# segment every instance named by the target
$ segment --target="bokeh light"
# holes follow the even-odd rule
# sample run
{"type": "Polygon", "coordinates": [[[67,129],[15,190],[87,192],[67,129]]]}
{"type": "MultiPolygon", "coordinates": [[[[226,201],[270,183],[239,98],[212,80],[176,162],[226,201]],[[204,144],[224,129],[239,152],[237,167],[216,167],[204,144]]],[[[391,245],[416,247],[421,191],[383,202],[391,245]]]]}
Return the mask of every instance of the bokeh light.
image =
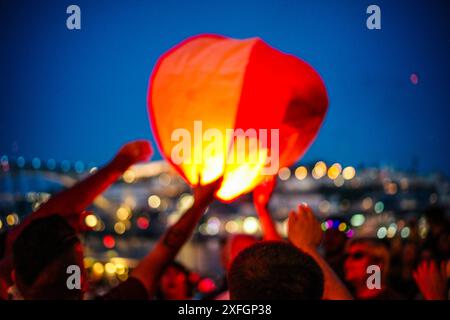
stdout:
{"type": "Polygon", "coordinates": [[[94,228],[98,223],[98,219],[95,215],[91,214],[90,214],[85,217],[85,222],[86,226],[91,227],[89,228],[94,228]]]}
{"type": "Polygon", "coordinates": [[[356,174],[356,171],[354,167],[350,166],[347,167],[342,170],[342,175],[345,180],[350,180],[354,178],[356,174]]]}
{"type": "Polygon", "coordinates": [[[307,168],[303,166],[299,166],[295,171],[295,176],[299,181],[304,180],[307,176],[308,172],[307,168]]]}
{"type": "Polygon", "coordinates": [[[291,175],[291,172],[289,168],[285,167],[279,169],[278,175],[280,180],[285,181],[289,179],[291,175]]]}
{"type": "Polygon", "coordinates": [[[248,234],[254,234],[258,232],[259,226],[259,221],[257,218],[253,217],[247,217],[244,219],[243,228],[244,232],[248,234]]]}
{"type": "Polygon", "coordinates": [[[159,196],[155,195],[150,195],[148,199],[148,203],[149,207],[155,209],[159,208],[161,204],[161,200],[159,196]]]}

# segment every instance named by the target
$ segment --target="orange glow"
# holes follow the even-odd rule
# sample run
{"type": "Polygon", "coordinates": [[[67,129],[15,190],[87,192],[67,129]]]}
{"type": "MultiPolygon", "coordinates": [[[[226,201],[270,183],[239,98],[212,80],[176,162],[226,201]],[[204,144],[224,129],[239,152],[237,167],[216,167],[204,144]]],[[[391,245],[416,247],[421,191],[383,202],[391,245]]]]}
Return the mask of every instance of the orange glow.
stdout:
{"type": "Polygon", "coordinates": [[[304,180],[307,176],[308,172],[306,167],[302,166],[299,166],[295,171],[295,175],[298,180],[304,180]]]}
{"type": "Polygon", "coordinates": [[[186,40],[162,55],[151,75],[148,98],[148,107],[153,130],[162,154],[190,185],[204,185],[223,176],[223,183],[216,195],[219,199],[228,202],[251,190],[261,182],[265,175],[276,175],[280,167],[288,167],[300,158],[315,138],[325,115],[328,103],[325,87],[320,77],[308,64],[297,58],[274,49],[258,38],[240,40],[214,35],[201,35],[186,40]],[[190,138],[187,149],[185,143],[186,137],[190,138]]]}
{"type": "Polygon", "coordinates": [[[341,173],[342,169],[342,166],[338,163],[334,163],[328,170],[328,177],[333,180],[337,178],[341,173]]]}

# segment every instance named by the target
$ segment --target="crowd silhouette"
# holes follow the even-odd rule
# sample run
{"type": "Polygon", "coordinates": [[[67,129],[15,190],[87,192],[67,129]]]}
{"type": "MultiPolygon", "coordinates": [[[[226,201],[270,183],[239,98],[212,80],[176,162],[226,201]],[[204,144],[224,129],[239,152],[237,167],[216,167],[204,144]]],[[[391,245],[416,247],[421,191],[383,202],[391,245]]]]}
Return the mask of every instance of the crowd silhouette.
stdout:
{"type": "MultiPolygon", "coordinates": [[[[232,235],[224,241],[221,250],[222,265],[226,271],[221,286],[199,298],[220,300],[235,299],[285,299],[320,300],[380,299],[385,300],[411,299],[446,300],[448,296],[449,222],[444,209],[435,207],[428,210],[426,215],[430,231],[425,239],[418,237],[414,220],[410,222],[412,236],[407,240],[397,238],[387,241],[371,238],[360,238],[348,239],[344,233],[336,229],[322,231],[320,223],[309,206],[303,203],[289,213],[287,239],[283,239],[278,233],[268,208],[268,204],[275,185],[275,178],[269,178],[254,190],[253,197],[255,206],[262,228],[262,239],[243,234],[232,235]],[[373,288],[367,284],[369,266],[377,266],[381,272],[379,288],[373,288]]],[[[149,142],[141,140],[125,144],[108,164],[82,181],[52,197],[35,212],[28,215],[21,224],[0,236],[0,299],[51,300],[58,299],[84,299],[90,291],[83,262],[83,248],[80,238],[80,233],[89,231],[84,222],[87,207],[132,165],[150,159],[152,152],[149,142]],[[67,288],[67,268],[70,264],[81,267],[81,287],[78,291],[67,288]]],[[[193,299],[195,284],[190,277],[191,273],[187,268],[175,260],[178,253],[191,236],[220,186],[220,179],[210,184],[193,188],[194,203],[176,223],[169,227],[151,250],[132,271],[129,278],[104,294],[92,298],[107,300],[149,299],[180,300],[193,299]]]]}

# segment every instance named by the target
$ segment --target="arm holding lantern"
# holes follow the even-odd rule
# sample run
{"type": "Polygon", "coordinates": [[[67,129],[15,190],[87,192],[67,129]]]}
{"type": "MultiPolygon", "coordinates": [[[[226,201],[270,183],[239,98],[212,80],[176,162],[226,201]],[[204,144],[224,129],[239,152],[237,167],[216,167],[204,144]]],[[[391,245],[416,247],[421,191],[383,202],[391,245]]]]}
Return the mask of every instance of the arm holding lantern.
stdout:
{"type": "Polygon", "coordinates": [[[222,181],[220,179],[206,186],[199,186],[194,188],[194,203],[173,226],[170,227],[160,239],[152,250],[139,264],[133,271],[131,276],[139,280],[145,287],[149,297],[153,297],[155,293],[161,276],[166,268],[174,259],[183,245],[187,242],[208,206],[214,199],[214,195],[220,186],[222,181]]]}
{"type": "Polygon", "coordinates": [[[310,255],[319,265],[324,275],[324,288],[323,299],[334,300],[349,300],[353,299],[349,292],[342,282],[328,264],[322,257],[317,250],[322,238],[322,233],[319,222],[314,216],[311,209],[305,204],[299,205],[298,212],[291,211],[289,215],[288,226],[288,237],[290,242],[299,249],[310,255]]]}
{"type": "Polygon", "coordinates": [[[276,179],[272,176],[268,178],[254,189],[253,196],[254,205],[260,221],[264,240],[282,240],[281,236],[279,235],[277,231],[273,220],[268,209],[268,204],[276,184],[276,179]]]}

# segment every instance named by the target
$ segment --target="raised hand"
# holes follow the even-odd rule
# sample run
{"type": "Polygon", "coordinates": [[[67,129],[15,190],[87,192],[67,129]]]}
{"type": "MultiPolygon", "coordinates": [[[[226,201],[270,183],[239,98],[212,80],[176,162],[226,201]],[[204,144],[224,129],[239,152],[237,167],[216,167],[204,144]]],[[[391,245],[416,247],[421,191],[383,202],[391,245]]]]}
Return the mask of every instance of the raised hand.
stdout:
{"type": "Polygon", "coordinates": [[[291,211],[289,215],[288,226],[288,238],[291,243],[300,249],[306,251],[316,250],[320,243],[322,238],[322,232],[319,221],[315,217],[310,207],[306,204],[300,204],[297,212],[291,211]]]}
{"type": "MultiPolygon", "coordinates": [[[[223,179],[222,177],[215,181],[206,185],[200,185],[193,187],[194,203],[195,205],[202,206],[207,206],[214,200],[214,196],[215,194],[219,189],[222,183],[223,179]]],[[[198,180],[201,181],[201,179],[198,180]]]]}
{"type": "Polygon", "coordinates": [[[174,259],[181,248],[189,239],[209,204],[214,200],[214,195],[221,185],[222,180],[221,178],[207,185],[194,187],[194,205],[187,210],[176,223],[169,228],[160,239],[152,250],[139,264],[132,272],[132,276],[141,281],[146,287],[150,297],[154,295],[161,276],[164,270],[174,259]]]}
{"type": "Polygon", "coordinates": [[[426,300],[447,300],[447,280],[446,265],[446,261],[442,262],[440,268],[435,261],[423,261],[413,273],[413,277],[422,294],[426,300]]]}
{"type": "Polygon", "coordinates": [[[120,166],[128,167],[134,164],[142,161],[146,161],[150,158],[152,154],[152,150],[151,146],[149,142],[145,140],[137,140],[123,145],[115,157],[113,161],[116,161],[122,165],[120,166]]]}
{"type": "Polygon", "coordinates": [[[342,282],[328,264],[318,252],[317,250],[322,238],[322,232],[319,221],[315,217],[309,206],[305,204],[301,204],[298,208],[297,212],[292,211],[289,215],[288,226],[288,238],[291,243],[299,249],[307,253],[314,258],[321,268],[324,275],[324,290],[323,299],[328,300],[351,300],[352,296],[342,282]]]}
{"type": "Polygon", "coordinates": [[[282,238],[278,233],[275,225],[270,213],[268,209],[268,205],[276,184],[276,179],[272,176],[266,177],[264,181],[254,189],[253,194],[253,200],[255,207],[257,213],[259,217],[263,233],[264,240],[281,240],[282,238]]]}

